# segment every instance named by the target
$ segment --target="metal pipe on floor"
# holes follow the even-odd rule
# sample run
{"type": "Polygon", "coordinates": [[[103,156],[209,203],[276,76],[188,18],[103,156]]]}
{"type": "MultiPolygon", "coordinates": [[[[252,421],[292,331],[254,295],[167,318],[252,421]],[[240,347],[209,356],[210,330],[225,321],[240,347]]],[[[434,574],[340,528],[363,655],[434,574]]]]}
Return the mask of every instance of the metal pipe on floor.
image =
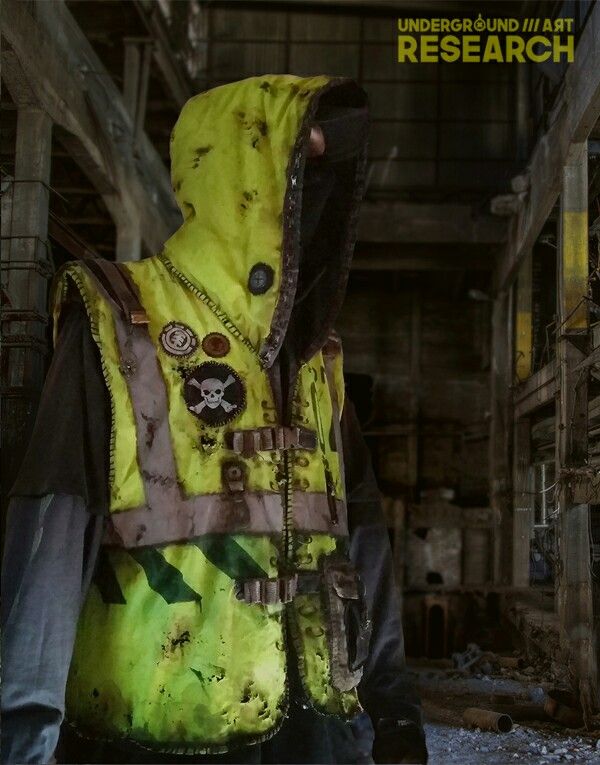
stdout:
{"type": "Polygon", "coordinates": [[[511,717],[507,714],[476,708],[467,708],[463,713],[463,720],[466,725],[470,727],[476,727],[485,730],[489,730],[501,733],[506,733],[510,731],[513,725],[511,717]]]}

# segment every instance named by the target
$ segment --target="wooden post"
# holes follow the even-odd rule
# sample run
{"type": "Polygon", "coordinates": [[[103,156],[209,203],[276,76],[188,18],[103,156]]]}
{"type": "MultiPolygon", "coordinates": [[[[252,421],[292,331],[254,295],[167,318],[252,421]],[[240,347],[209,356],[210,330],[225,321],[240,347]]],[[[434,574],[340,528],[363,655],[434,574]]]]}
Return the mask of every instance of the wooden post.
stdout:
{"type": "Polygon", "coordinates": [[[411,314],[410,376],[411,396],[409,404],[409,420],[411,424],[411,429],[408,439],[408,467],[409,481],[413,491],[412,499],[416,499],[416,491],[419,478],[419,453],[421,444],[420,433],[421,371],[421,341],[422,325],[421,302],[422,296],[418,286],[415,282],[412,293],[411,302],[411,314]]]}
{"type": "Polygon", "coordinates": [[[129,216],[127,210],[124,209],[118,213],[118,217],[115,221],[116,229],[116,247],[115,260],[118,262],[123,262],[141,259],[142,238],[140,222],[134,210],[129,210],[129,216]]]}
{"type": "Polygon", "coordinates": [[[558,311],[559,329],[557,355],[560,392],[557,408],[557,436],[556,459],[559,482],[559,505],[560,511],[558,529],[560,563],[557,572],[557,606],[559,618],[561,646],[574,684],[578,689],[586,720],[597,707],[597,663],[594,647],[593,605],[590,560],[589,505],[574,503],[567,483],[569,468],[583,467],[587,460],[587,437],[588,395],[587,370],[575,370],[586,356],[588,332],[587,292],[588,288],[587,143],[572,144],[568,160],[563,172],[558,260],[558,311]]]}
{"type": "Polygon", "coordinates": [[[139,88],[140,68],[140,51],[138,38],[124,38],[123,42],[125,50],[123,74],[123,100],[133,122],[135,122],[139,88]]]}
{"type": "Polygon", "coordinates": [[[516,121],[515,125],[516,133],[516,140],[517,158],[523,162],[528,158],[529,150],[529,137],[530,131],[529,116],[529,112],[531,100],[530,89],[530,64],[517,67],[516,110],[516,121]]]}
{"type": "Polygon", "coordinates": [[[500,293],[494,301],[492,315],[491,403],[490,442],[490,500],[493,513],[494,527],[494,542],[493,579],[495,584],[509,584],[511,577],[512,534],[511,513],[511,463],[512,413],[511,396],[512,368],[512,348],[511,293],[500,293]]]}
{"type": "Polygon", "coordinates": [[[515,360],[515,373],[519,382],[526,380],[532,374],[532,254],[530,250],[520,265],[517,284],[516,315],[515,360]]]}
{"type": "Polygon", "coordinates": [[[18,108],[14,182],[9,226],[3,222],[3,230],[10,230],[9,262],[5,265],[8,272],[6,290],[9,303],[4,311],[3,344],[7,358],[5,367],[3,405],[5,441],[3,452],[4,485],[9,488],[15,477],[29,439],[38,397],[43,381],[45,369],[48,284],[51,273],[48,241],[47,243],[52,122],[46,112],[29,104],[21,104],[18,108]]]}
{"type": "Polygon", "coordinates": [[[530,491],[530,423],[528,417],[515,421],[514,432],[513,469],[513,480],[514,490],[513,501],[512,584],[516,587],[527,587],[529,583],[530,551],[530,540],[533,526],[532,515],[532,497],[530,491]]]}

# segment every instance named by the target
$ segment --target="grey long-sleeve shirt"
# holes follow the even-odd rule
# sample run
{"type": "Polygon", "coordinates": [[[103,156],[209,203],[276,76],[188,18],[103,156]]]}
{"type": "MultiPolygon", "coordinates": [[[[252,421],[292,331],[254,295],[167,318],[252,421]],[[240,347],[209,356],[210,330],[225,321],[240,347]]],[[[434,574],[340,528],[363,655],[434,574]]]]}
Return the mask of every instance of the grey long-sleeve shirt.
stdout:
{"type": "MultiPolygon", "coordinates": [[[[3,571],[3,617],[2,761],[10,763],[46,763],[52,758],[64,713],[65,687],[80,608],[92,576],[105,521],[106,498],[106,448],[108,441],[108,405],[97,352],[82,310],[76,306],[65,321],[44,391],[32,443],[16,485],[9,510],[3,571]]],[[[401,624],[395,589],[391,551],[367,451],[351,406],[346,406],[342,423],[349,507],[350,553],[364,580],[373,623],[370,654],[359,689],[360,699],[374,722],[381,717],[404,718],[420,723],[419,702],[406,678],[401,624]]]]}
{"type": "Polygon", "coordinates": [[[2,760],[9,763],[47,763],[55,750],[64,713],[65,688],[80,608],[91,578],[103,527],[103,519],[99,516],[90,517],[81,498],[66,495],[48,495],[41,498],[14,498],[9,509],[2,574],[3,672],[2,695],[2,760]]]}

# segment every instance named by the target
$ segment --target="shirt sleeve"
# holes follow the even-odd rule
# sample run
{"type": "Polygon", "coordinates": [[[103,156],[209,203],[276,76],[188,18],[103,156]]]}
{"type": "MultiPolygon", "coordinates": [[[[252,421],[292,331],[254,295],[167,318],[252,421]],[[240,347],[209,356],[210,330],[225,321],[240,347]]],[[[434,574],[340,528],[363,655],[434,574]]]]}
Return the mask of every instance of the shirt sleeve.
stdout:
{"type": "Polygon", "coordinates": [[[9,763],[47,763],[53,755],[64,713],[65,687],[81,605],[93,573],[108,506],[108,481],[110,410],[98,350],[92,337],[84,307],[77,300],[66,307],[56,347],[42,393],[31,440],[14,487],[8,513],[2,573],[2,646],[3,668],[2,710],[2,761],[9,763]]]}
{"type": "Polygon", "coordinates": [[[67,305],[52,361],[45,381],[31,438],[16,481],[11,492],[12,496],[42,497],[51,494],[78,496],[84,500],[88,512],[102,514],[107,512],[111,412],[98,349],[91,333],[86,312],[80,300],[67,305]]]}
{"type": "Polygon", "coordinates": [[[9,506],[2,572],[2,642],[3,676],[1,705],[2,713],[2,763],[48,763],[55,749],[64,712],[65,689],[80,609],[93,572],[105,520],[100,516],[90,516],[81,498],[65,495],[48,495],[40,498],[22,497],[13,498],[9,506]]]}
{"type": "Polygon", "coordinates": [[[380,718],[390,718],[411,720],[420,726],[422,722],[420,702],[406,669],[402,623],[398,596],[396,588],[392,553],[380,498],[368,448],[361,433],[357,417],[351,402],[347,400],[342,417],[342,437],[345,463],[350,539],[350,556],[358,570],[365,585],[367,600],[372,620],[372,634],[369,654],[358,691],[361,701],[375,725],[380,718]]]}

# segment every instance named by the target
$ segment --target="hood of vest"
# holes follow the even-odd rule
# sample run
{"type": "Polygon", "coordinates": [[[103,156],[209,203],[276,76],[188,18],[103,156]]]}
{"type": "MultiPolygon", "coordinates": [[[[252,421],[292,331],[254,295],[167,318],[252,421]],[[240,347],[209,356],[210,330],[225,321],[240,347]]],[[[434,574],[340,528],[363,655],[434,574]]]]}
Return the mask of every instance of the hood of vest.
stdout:
{"type": "Polygon", "coordinates": [[[321,76],[308,78],[283,75],[267,75],[225,85],[197,95],[185,103],[171,136],[171,173],[174,192],[185,221],[165,245],[163,257],[198,290],[205,294],[254,346],[264,367],[271,367],[285,341],[297,359],[307,360],[325,343],[343,301],[355,239],[359,203],[362,196],[366,151],[366,118],[356,154],[331,162],[333,181],[309,246],[301,241],[302,199],[310,129],[323,109],[347,108],[366,111],[366,94],[352,81],[321,76]],[[311,263],[309,277],[302,278],[302,263],[311,263]]]}

